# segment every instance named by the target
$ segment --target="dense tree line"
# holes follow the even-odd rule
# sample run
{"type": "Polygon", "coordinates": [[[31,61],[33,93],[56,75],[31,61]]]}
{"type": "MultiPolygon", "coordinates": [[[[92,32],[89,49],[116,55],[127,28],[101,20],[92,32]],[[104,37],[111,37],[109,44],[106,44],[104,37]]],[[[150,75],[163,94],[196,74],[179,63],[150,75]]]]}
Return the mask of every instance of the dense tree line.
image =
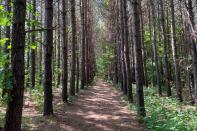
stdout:
{"type": "Polygon", "coordinates": [[[17,131],[21,130],[21,124],[24,95],[25,89],[29,88],[32,89],[43,88],[44,95],[43,116],[53,115],[53,91],[54,87],[62,89],[62,101],[66,103],[79,92],[79,89],[84,89],[94,81],[94,77],[99,74],[99,66],[103,69],[101,72],[105,79],[108,79],[119,85],[120,89],[127,97],[129,102],[133,103],[136,102],[138,114],[142,116],[146,115],[144,100],[144,88],[157,88],[157,93],[161,96],[175,97],[181,102],[186,101],[191,103],[192,105],[197,104],[197,48],[196,21],[197,0],[191,0],[105,0],[101,1],[81,0],[61,0],[57,1],[49,0],[45,1],[39,0],[8,0],[6,1],[0,0],[0,38],[1,36],[0,45],[0,64],[1,71],[0,78],[2,96],[7,98],[7,107],[4,130],[9,131],[13,130],[17,131]],[[100,59],[95,55],[99,55],[107,57],[107,61],[104,66],[99,64],[100,59]],[[104,23],[104,31],[101,31],[98,24],[102,25],[104,23]],[[133,94],[134,84],[136,85],[136,96],[133,94]],[[100,11],[96,7],[100,7],[100,11]],[[103,47],[99,46],[103,43],[103,47]]]}
{"type": "Polygon", "coordinates": [[[106,9],[109,13],[106,16],[107,29],[110,37],[107,38],[112,45],[113,55],[114,55],[113,60],[112,68],[109,68],[108,78],[119,84],[124,94],[128,96],[128,100],[132,102],[133,101],[132,88],[132,83],[136,83],[137,93],[136,101],[138,106],[138,114],[145,114],[144,106],[143,88],[152,85],[157,88],[159,96],[176,96],[179,101],[189,101],[193,104],[196,103],[196,67],[196,54],[196,26],[195,21],[196,1],[188,0],[184,1],[180,0],[172,0],[168,1],[158,0],[160,1],[152,0],[148,1],[148,0],[141,1],[137,0],[125,1],[118,1],[110,1],[106,9]],[[177,94],[173,94],[175,90],[177,94]]]}
{"type": "Polygon", "coordinates": [[[44,86],[44,106],[43,115],[49,115],[53,114],[53,86],[58,86],[62,85],[62,98],[63,102],[67,103],[70,96],[75,96],[79,91],[79,83],[81,83],[81,90],[92,83],[95,75],[95,66],[96,62],[94,53],[93,28],[93,2],[87,0],[85,1],[66,0],[58,1],[49,0],[44,2],[39,0],[21,0],[13,1],[13,7],[11,1],[7,1],[1,1],[2,7],[6,9],[1,12],[6,14],[10,13],[5,20],[9,19],[7,23],[3,24],[4,28],[0,30],[7,32],[2,36],[6,38],[5,43],[5,47],[0,51],[5,55],[7,60],[4,64],[4,78],[3,95],[8,96],[8,105],[5,119],[6,119],[4,130],[8,131],[13,130],[21,130],[22,111],[23,105],[24,89],[27,88],[35,89],[44,86]],[[11,85],[7,86],[10,81],[11,77],[11,85]],[[9,20],[13,24],[8,24],[9,20]],[[10,64],[12,70],[9,69],[10,64]],[[10,15],[13,11],[13,16],[10,15]],[[78,15],[79,12],[82,15],[78,15]],[[78,17],[81,18],[79,21],[78,17]]]}

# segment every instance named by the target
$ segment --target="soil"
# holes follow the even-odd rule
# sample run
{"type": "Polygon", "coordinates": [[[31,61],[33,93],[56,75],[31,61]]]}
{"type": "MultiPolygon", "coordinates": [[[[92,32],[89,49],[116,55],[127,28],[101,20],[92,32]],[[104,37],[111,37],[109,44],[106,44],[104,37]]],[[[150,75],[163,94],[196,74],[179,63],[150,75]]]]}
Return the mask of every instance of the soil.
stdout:
{"type": "Polygon", "coordinates": [[[137,115],[133,112],[129,110],[127,106],[122,102],[120,93],[114,89],[108,84],[102,80],[98,80],[95,85],[87,88],[81,91],[79,95],[77,95],[73,103],[66,104],[61,101],[61,89],[56,90],[54,93],[54,116],[43,117],[42,114],[36,111],[36,105],[30,100],[25,102],[24,110],[22,116],[30,118],[30,120],[26,119],[23,120],[24,124],[26,122],[24,129],[25,130],[51,131],[144,131],[143,125],[138,123],[137,115]]]}

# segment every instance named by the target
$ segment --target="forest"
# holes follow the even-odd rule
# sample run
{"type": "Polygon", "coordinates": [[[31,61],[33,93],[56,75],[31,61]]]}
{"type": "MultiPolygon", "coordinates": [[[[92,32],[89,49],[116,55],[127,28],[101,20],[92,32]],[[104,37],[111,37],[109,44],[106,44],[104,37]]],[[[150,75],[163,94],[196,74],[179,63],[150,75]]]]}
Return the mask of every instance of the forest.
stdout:
{"type": "Polygon", "coordinates": [[[0,0],[0,131],[71,131],[197,131],[197,0],[0,0]]]}

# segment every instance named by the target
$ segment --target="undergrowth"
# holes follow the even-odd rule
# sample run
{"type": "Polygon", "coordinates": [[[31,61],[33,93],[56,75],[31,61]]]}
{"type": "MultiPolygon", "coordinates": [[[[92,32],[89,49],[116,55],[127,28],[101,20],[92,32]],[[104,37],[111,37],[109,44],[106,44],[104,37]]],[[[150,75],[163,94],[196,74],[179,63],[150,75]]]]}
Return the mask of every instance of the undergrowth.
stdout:
{"type": "MultiPolygon", "coordinates": [[[[156,90],[155,88],[144,88],[145,99],[146,117],[140,119],[139,121],[144,123],[145,127],[146,127],[146,131],[197,131],[197,109],[193,106],[187,105],[180,102],[176,99],[171,97],[162,97],[157,95],[156,90]]],[[[123,101],[128,104],[129,108],[132,110],[136,110],[136,103],[130,103],[128,102],[126,97],[122,97],[123,101]]],[[[114,85],[112,86],[116,89],[120,90],[119,86],[114,84],[110,81],[108,81],[108,83],[114,85]]],[[[133,87],[134,98],[135,100],[136,92],[136,88],[134,84],[133,87]]]]}
{"type": "Polygon", "coordinates": [[[148,131],[196,131],[197,129],[197,111],[195,108],[188,105],[184,105],[174,98],[168,97],[161,97],[157,95],[156,94],[153,88],[148,88],[150,89],[145,89],[145,105],[147,114],[145,118],[143,119],[148,131]]]}

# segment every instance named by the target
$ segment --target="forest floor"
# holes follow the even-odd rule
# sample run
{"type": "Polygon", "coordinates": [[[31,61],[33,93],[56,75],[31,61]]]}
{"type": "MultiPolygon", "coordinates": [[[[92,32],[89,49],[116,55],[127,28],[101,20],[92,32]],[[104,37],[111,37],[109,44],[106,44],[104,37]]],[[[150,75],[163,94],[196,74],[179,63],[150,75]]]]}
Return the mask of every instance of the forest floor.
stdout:
{"type": "Polygon", "coordinates": [[[123,103],[121,99],[121,93],[120,93],[114,89],[108,84],[99,79],[94,86],[89,87],[86,89],[81,91],[80,93],[72,103],[68,104],[64,104],[61,100],[61,89],[54,91],[54,116],[44,117],[42,115],[38,110],[37,112],[35,103],[31,101],[31,99],[26,96],[26,98],[23,113],[23,130],[27,130],[50,131],[143,131],[144,129],[143,125],[139,124],[138,121],[137,115],[129,110],[126,104],[123,103]]]}

